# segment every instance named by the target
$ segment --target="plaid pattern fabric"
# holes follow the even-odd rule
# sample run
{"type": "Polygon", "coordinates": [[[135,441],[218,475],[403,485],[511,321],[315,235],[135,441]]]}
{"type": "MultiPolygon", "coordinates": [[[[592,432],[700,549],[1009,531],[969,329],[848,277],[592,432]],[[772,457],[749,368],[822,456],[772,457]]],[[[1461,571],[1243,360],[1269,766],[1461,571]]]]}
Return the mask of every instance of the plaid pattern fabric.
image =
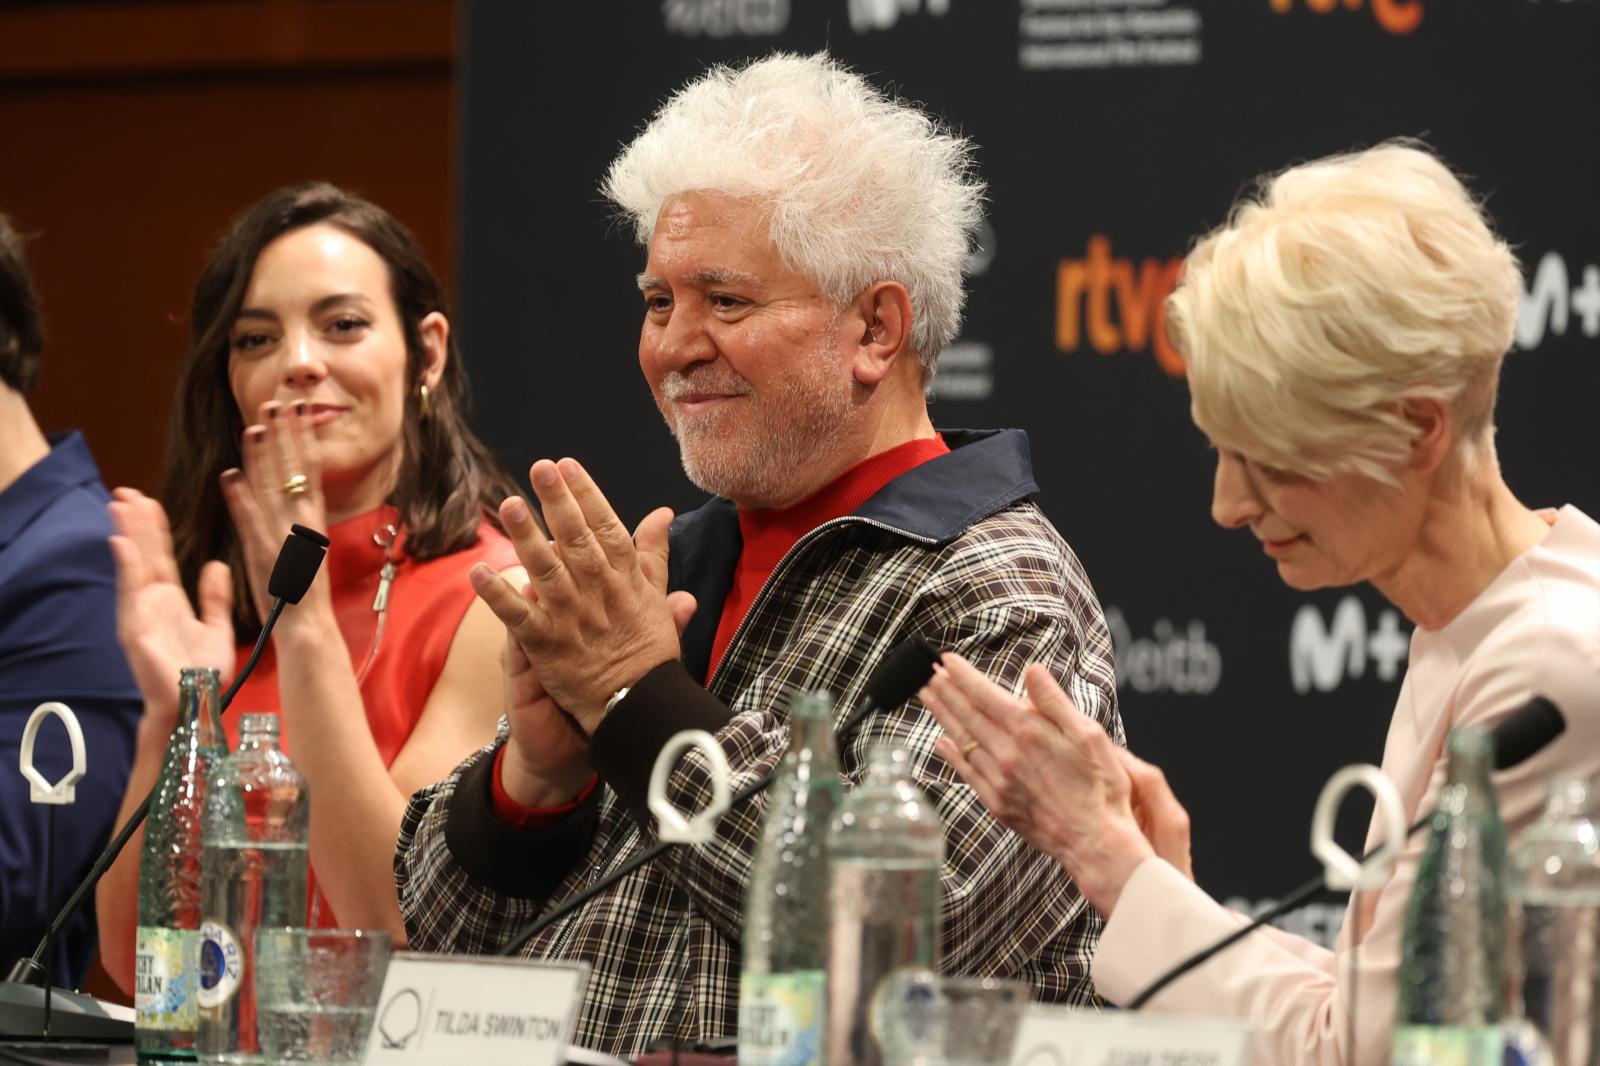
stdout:
{"type": "MultiPolygon", "coordinates": [[[[1078,706],[1124,743],[1115,690],[1111,641],[1094,594],[1076,558],[1036,505],[1024,499],[978,520],[942,544],[854,515],[827,523],[803,537],[773,572],[707,686],[733,713],[719,736],[739,788],[772,770],[789,743],[785,708],[801,691],[828,690],[836,699],[836,723],[859,704],[868,674],[895,644],[912,632],[967,657],[990,677],[1018,692],[1026,664],[1043,661],[1062,680],[1078,706]]],[[[742,901],[764,809],[759,797],[723,817],[713,844],[673,850],[536,937],[524,952],[533,957],[587,961],[593,968],[575,1039],[582,1046],[634,1056],[659,1037],[704,1040],[736,1033],[742,901]]],[[[918,702],[872,715],[840,748],[841,770],[850,785],[864,777],[868,746],[888,740],[909,750],[916,781],[936,806],[945,826],[947,859],[942,873],[942,971],[1021,978],[1046,1002],[1094,1003],[1089,969],[1102,922],[1058,865],[997,823],[932,748],[940,727],[918,702]]],[[[595,880],[654,839],[605,788],[591,847],[547,901],[508,899],[475,883],[452,858],[445,837],[446,813],[458,774],[413,796],[403,822],[395,864],[401,904],[414,950],[493,953],[515,929],[595,880]]],[[[680,810],[699,809],[711,794],[702,758],[695,752],[681,760],[670,786],[680,810]]],[[[463,764],[492,756],[493,745],[463,764]]]]}

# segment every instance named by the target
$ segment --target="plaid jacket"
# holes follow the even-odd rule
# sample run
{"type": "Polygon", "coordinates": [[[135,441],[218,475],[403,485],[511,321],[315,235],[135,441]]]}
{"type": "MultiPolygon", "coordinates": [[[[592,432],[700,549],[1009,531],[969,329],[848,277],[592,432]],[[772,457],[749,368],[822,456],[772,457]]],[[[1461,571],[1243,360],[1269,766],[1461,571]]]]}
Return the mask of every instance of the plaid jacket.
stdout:
{"type": "MultiPolygon", "coordinates": [[[[679,728],[707,728],[717,736],[733,769],[735,791],[774,768],[789,743],[785,709],[797,693],[822,689],[835,694],[838,721],[860,703],[867,675],[896,643],[915,631],[937,647],[959,651],[989,676],[1018,691],[1028,662],[1047,663],[1078,704],[1122,743],[1110,640],[1098,602],[1075,556],[1029,497],[1035,491],[1023,432],[944,432],[952,451],[898,477],[849,516],[825,523],[801,538],[769,577],[706,687],[702,687],[718,611],[702,609],[683,636],[684,659],[652,670],[609,714],[593,738],[590,756],[605,785],[555,827],[541,832],[507,826],[492,812],[489,775],[498,738],[448,779],[413,796],[404,818],[395,863],[401,905],[413,950],[492,954],[517,927],[586,886],[654,839],[643,796],[655,754],[679,728]]],[[[713,844],[669,852],[542,933],[524,951],[534,957],[588,961],[593,970],[574,1041],[616,1055],[637,1055],[656,1039],[708,1040],[736,1033],[742,902],[764,809],[759,797],[723,817],[713,844]]],[[[946,973],[1021,977],[1046,1002],[1093,1002],[1089,968],[1101,924],[1059,865],[998,824],[932,748],[940,728],[918,702],[873,715],[840,745],[846,787],[864,776],[868,746],[888,739],[910,750],[913,774],[943,818],[947,855],[942,873],[942,967],[946,973]]],[[[675,522],[671,540],[672,582],[711,606],[724,602],[740,547],[736,508],[716,500],[675,522]]],[[[711,792],[698,752],[683,758],[669,785],[679,809],[699,809],[711,792]]]]}

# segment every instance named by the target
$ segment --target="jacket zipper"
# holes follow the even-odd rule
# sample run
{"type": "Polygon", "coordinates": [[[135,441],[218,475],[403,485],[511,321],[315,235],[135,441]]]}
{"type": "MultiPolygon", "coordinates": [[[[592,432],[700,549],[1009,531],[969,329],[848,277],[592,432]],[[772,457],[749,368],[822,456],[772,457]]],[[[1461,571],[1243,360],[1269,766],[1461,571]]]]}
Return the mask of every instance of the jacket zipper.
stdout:
{"type": "Polygon", "coordinates": [[[720,658],[708,676],[705,687],[710,691],[729,658],[767,598],[771,589],[793,558],[805,549],[825,531],[847,524],[860,524],[886,531],[927,546],[935,546],[940,542],[933,538],[911,533],[903,529],[872,519],[848,515],[826,521],[813,529],[796,541],[777,563],[752,602],[720,658]]]}

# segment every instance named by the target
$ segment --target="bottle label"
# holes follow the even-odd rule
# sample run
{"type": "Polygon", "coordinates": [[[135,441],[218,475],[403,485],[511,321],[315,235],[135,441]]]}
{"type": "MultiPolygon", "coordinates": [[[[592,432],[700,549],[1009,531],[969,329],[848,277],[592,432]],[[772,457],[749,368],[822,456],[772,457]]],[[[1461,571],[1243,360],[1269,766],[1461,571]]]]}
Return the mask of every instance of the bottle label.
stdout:
{"type": "Polygon", "coordinates": [[[243,971],[244,959],[237,937],[230,927],[219,921],[207,920],[200,926],[199,977],[197,1000],[200,1008],[210,1010],[226,1004],[239,990],[243,971]]]}
{"type": "Polygon", "coordinates": [[[1503,1066],[1559,1066],[1549,1042],[1534,1023],[1524,1017],[1506,1020],[1502,1025],[1505,1044],[1503,1066]]]}
{"type": "Polygon", "coordinates": [[[194,1031],[198,1025],[196,994],[195,949],[197,945],[196,931],[151,927],[138,927],[136,940],[135,1003],[137,1028],[176,1031],[194,1031]]]}
{"type": "Polygon", "coordinates": [[[1498,1026],[1431,1026],[1410,1025],[1396,1027],[1393,1040],[1391,1066],[1501,1066],[1503,1053],[1503,1039],[1498,1026]]]}
{"type": "Polygon", "coordinates": [[[821,1061],[825,992],[825,975],[823,971],[798,971],[783,974],[745,975],[741,978],[738,1041],[738,1061],[741,1066],[813,1066],[821,1061]]]}

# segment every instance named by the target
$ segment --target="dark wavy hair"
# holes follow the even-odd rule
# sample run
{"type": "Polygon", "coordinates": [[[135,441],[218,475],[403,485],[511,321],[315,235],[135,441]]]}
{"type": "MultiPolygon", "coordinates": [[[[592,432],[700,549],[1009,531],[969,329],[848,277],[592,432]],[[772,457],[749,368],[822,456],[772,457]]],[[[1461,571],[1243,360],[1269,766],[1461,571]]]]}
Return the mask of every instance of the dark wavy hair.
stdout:
{"type": "Polygon", "coordinates": [[[39,309],[21,238],[4,214],[0,214],[0,381],[19,392],[26,393],[33,387],[37,379],[43,332],[39,309]]]}
{"type": "MultiPolygon", "coordinates": [[[[430,313],[450,314],[445,294],[411,233],[383,208],[328,183],[307,183],[278,189],[240,214],[212,254],[197,283],[192,304],[190,345],[178,381],[168,443],[163,502],[171,521],[175,553],[184,587],[195,600],[199,570],[210,559],[223,559],[234,572],[234,626],[240,643],[255,640],[261,624],[246,582],[241,548],[218,483],[222,470],[240,465],[240,441],[245,422],[235,403],[228,378],[230,335],[259,255],[270,242],[289,232],[319,223],[334,226],[361,240],[387,263],[392,297],[405,331],[407,375],[419,385],[425,358],[419,323],[430,313]]],[[[442,376],[431,392],[430,412],[423,418],[418,388],[407,388],[402,427],[402,462],[389,502],[398,509],[406,556],[418,560],[440,557],[472,546],[482,517],[499,527],[498,504],[519,490],[467,424],[467,377],[452,329],[442,376]]]]}

